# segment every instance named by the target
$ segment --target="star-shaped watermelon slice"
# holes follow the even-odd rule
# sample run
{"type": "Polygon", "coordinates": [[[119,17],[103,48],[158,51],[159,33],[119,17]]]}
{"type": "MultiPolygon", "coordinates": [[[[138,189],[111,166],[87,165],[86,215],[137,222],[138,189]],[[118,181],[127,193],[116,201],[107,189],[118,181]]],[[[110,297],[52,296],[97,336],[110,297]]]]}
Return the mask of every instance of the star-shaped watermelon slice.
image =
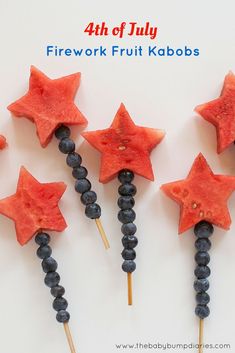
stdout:
{"type": "Polygon", "coordinates": [[[43,73],[33,66],[32,65],[29,83],[29,90],[24,96],[8,106],[8,110],[12,112],[15,117],[25,117],[35,123],[39,139],[42,147],[46,147],[50,141],[55,130],[61,125],[87,125],[87,120],[86,119],[74,103],[74,98],[80,83],[80,73],[73,74],[56,79],[50,79],[43,73]]]}
{"type": "Polygon", "coordinates": [[[153,129],[153,128],[142,127],[135,125],[124,105],[121,104],[110,127],[106,129],[89,132],[84,132],[82,135],[88,142],[102,154],[100,176],[100,182],[106,183],[112,179],[123,169],[127,169],[150,180],[154,180],[154,176],[150,159],[150,153],[154,147],[160,143],[165,134],[162,130],[153,129]]]}
{"type": "Polygon", "coordinates": [[[66,189],[66,185],[62,182],[46,183],[41,183],[34,178],[24,167],[21,167],[19,177],[16,193],[13,195],[0,200],[0,213],[13,220],[15,223],[17,238],[18,242],[22,245],[26,244],[39,230],[63,231],[67,226],[62,214],[58,206],[58,203],[66,189]]]}
{"type": "Polygon", "coordinates": [[[220,97],[207,103],[205,103],[196,107],[195,110],[197,112],[206,120],[213,124],[216,128],[217,136],[217,152],[220,153],[224,151],[230,144],[234,143],[235,139],[235,76],[231,71],[225,78],[223,88],[220,97]]]}
{"type": "Polygon", "coordinates": [[[227,200],[235,189],[235,176],[215,175],[210,168],[206,160],[202,154],[199,154],[195,160],[191,169],[186,179],[173,182],[162,185],[161,188],[170,198],[177,202],[180,206],[179,233],[182,233],[199,222],[204,220],[224,229],[229,229],[231,222],[229,211],[227,205],[227,200]]]}

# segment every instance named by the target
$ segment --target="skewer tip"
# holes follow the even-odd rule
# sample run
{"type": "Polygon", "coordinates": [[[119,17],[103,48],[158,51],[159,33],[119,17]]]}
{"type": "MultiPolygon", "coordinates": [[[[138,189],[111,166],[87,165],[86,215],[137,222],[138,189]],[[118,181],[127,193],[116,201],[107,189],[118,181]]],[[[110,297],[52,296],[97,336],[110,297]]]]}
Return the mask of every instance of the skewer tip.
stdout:
{"type": "Polygon", "coordinates": [[[75,347],[73,341],[69,326],[68,322],[67,322],[63,324],[64,326],[64,328],[66,336],[70,349],[71,353],[76,353],[75,347]]]}
{"type": "Polygon", "coordinates": [[[199,319],[199,348],[198,352],[201,353],[203,353],[203,342],[204,326],[204,321],[203,319],[199,319]]]}
{"type": "Polygon", "coordinates": [[[101,236],[102,240],[106,250],[108,250],[110,247],[109,242],[106,235],[100,219],[98,218],[96,219],[95,220],[96,224],[99,232],[101,236]]]}
{"type": "Polygon", "coordinates": [[[132,291],[132,273],[129,273],[128,271],[127,276],[128,292],[128,305],[132,305],[133,304],[132,291]]]}

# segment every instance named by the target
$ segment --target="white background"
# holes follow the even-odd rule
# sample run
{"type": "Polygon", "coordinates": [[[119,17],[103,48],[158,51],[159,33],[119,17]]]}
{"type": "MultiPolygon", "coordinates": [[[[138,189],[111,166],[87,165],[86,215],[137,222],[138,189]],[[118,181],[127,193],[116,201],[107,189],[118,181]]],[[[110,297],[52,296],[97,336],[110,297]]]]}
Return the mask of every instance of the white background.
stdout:
{"type": "MultiPolygon", "coordinates": [[[[194,106],[219,96],[225,74],[230,70],[235,70],[235,1],[164,1],[79,1],[18,1],[1,0],[0,11],[1,54],[0,77],[0,132],[6,135],[10,147],[1,153],[0,194],[1,199],[15,192],[19,169],[22,164],[41,182],[65,181],[68,187],[60,205],[69,227],[61,234],[52,234],[53,255],[57,260],[71,315],[70,323],[77,349],[80,353],[100,352],[105,353],[130,352],[114,348],[117,343],[197,342],[198,321],[194,314],[195,300],[192,286],[194,278],[194,236],[191,230],[178,237],[177,228],[179,213],[178,206],[159,191],[161,183],[185,178],[194,159],[201,150],[216,173],[235,174],[235,147],[228,148],[222,155],[217,156],[215,129],[193,112],[194,106]],[[120,254],[122,250],[120,226],[116,216],[118,209],[116,205],[118,182],[115,180],[105,185],[98,183],[100,155],[80,138],[77,129],[73,128],[73,137],[76,141],[103,209],[102,220],[111,244],[111,251],[105,252],[94,223],[84,216],[84,209],[73,189],[73,180],[54,139],[46,149],[41,148],[35,134],[35,126],[26,119],[12,119],[5,106],[25,93],[28,84],[29,68],[32,63],[53,78],[78,71],[82,71],[82,83],[75,101],[89,121],[88,129],[92,130],[109,126],[122,100],[137,124],[164,129],[168,134],[151,156],[156,179],[154,184],[137,176],[135,180],[138,190],[136,206],[139,245],[137,249],[137,269],[134,275],[134,307],[127,307],[126,277],[120,268],[122,260],[120,254]],[[154,44],[149,40],[140,39],[90,38],[82,32],[91,20],[98,22],[105,21],[112,26],[135,20],[142,24],[148,21],[159,27],[159,45],[177,47],[200,47],[200,56],[196,58],[63,58],[46,58],[45,49],[48,44],[78,48],[99,45],[117,45],[154,44]]],[[[60,353],[69,352],[62,327],[55,320],[55,313],[51,307],[52,299],[44,283],[39,259],[35,256],[36,246],[33,240],[23,248],[17,244],[13,222],[1,216],[0,225],[0,276],[1,280],[0,301],[0,353],[60,353]]],[[[216,228],[211,251],[211,314],[205,323],[205,342],[210,343],[230,343],[233,351],[235,344],[234,328],[235,320],[235,221],[228,233],[216,228]]],[[[235,195],[228,201],[232,219],[235,220],[235,195]]]]}

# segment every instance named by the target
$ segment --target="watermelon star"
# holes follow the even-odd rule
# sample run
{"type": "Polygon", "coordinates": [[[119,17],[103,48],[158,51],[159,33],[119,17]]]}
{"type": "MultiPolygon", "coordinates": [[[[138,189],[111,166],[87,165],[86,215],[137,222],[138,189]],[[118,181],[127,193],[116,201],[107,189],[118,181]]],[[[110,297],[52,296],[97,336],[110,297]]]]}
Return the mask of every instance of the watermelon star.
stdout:
{"type": "Polygon", "coordinates": [[[55,130],[62,124],[69,125],[87,125],[87,120],[74,104],[74,98],[80,83],[80,73],[73,74],[56,79],[51,79],[49,78],[35,67],[31,65],[31,71],[29,83],[29,89],[26,94],[15,102],[8,106],[8,110],[12,112],[15,117],[25,117],[32,121],[36,124],[37,133],[42,147],[46,147],[50,141],[55,130]]]}
{"type": "Polygon", "coordinates": [[[228,229],[231,223],[231,219],[227,205],[227,200],[235,189],[235,176],[215,175],[210,168],[204,156],[200,153],[195,160],[191,169],[186,179],[173,182],[162,185],[161,188],[170,198],[177,202],[180,206],[179,234],[181,233],[203,220],[212,223],[221,228],[228,229]]]}
{"type": "Polygon", "coordinates": [[[92,146],[102,153],[100,177],[100,182],[106,183],[112,179],[123,169],[127,169],[150,180],[154,180],[154,177],[151,163],[149,155],[153,148],[161,142],[165,134],[162,130],[153,129],[153,128],[142,127],[135,125],[124,105],[121,104],[110,127],[106,129],[89,132],[84,132],[82,135],[92,146]]]}
{"type": "Polygon", "coordinates": [[[41,183],[34,178],[24,167],[21,167],[19,177],[16,193],[13,195],[0,200],[0,213],[12,219],[15,223],[17,238],[18,242],[22,245],[26,244],[34,235],[38,231],[43,229],[46,230],[63,231],[67,226],[58,206],[58,203],[66,188],[66,186],[63,182],[47,183],[41,183]]]}
{"type": "Polygon", "coordinates": [[[231,71],[225,78],[223,88],[220,97],[207,103],[200,105],[195,108],[195,111],[200,114],[203,118],[211,123],[216,127],[217,135],[217,152],[220,153],[224,151],[230,144],[234,143],[235,139],[235,76],[231,71]]]}

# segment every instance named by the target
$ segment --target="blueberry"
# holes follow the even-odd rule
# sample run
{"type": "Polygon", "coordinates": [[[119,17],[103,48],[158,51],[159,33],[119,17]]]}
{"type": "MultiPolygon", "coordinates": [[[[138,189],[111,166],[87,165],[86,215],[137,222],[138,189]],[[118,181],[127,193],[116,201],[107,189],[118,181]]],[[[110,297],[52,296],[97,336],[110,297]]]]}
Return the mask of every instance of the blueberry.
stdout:
{"type": "Polygon", "coordinates": [[[201,319],[203,319],[209,316],[210,312],[209,307],[206,305],[197,305],[195,310],[195,314],[201,319]]]}
{"type": "Polygon", "coordinates": [[[131,171],[127,170],[123,170],[119,172],[118,177],[119,180],[122,184],[127,183],[131,183],[133,181],[134,177],[134,173],[131,171]]]}
{"type": "Polygon", "coordinates": [[[51,291],[51,294],[55,297],[62,297],[65,293],[65,289],[64,287],[60,285],[55,285],[57,286],[52,287],[50,293],[51,291]]]}
{"type": "Polygon", "coordinates": [[[85,209],[85,213],[88,218],[95,219],[100,218],[101,214],[101,209],[99,205],[95,203],[87,205],[85,209]]]}
{"type": "Polygon", "coordinates": [[[207,266],[197,266],[194,272],[195,276],[199,279],[205,279],[205,278],[209,277],[211,272],[209,267],[207,266]]]}
{"type": "Polygon", "coordinates": [[[194,230],[195,235],[199,238],[206,238],[210,237],[213,233],[214,229],[212,224],[208,222],[204,221],[201,221],[195,225],[194,230]]]}
{"type": "Polygon", "coordinates": [[[60,127],[56,129],[55,134],[56,138],[60,140],[65,138],[69,138],[70,136],[70,128],[66,126],[62,125],[60,127]]]}
{"type": "Polygon", "coordinates": [[[91,184],[89,180],[87,179],[78,179],[80,180],[76,180],[75,185],[75,189],[77,192],[82,194],[83,193],[90,190],[91,188],[91,184]]]}
{"type": "Polygon", "coordinates": [[[205,238],[198,238],[195,243],[195,246],[198,251],[209,251],[211,247],[211,241],[209,239],[205,238]]]}
{"type": "Polygon", "coordinates": [[[196,292],[198,292],[207,291],[209,288],[209,281],[206,279],[198,279],[194,281],[194,288],[196,292]]]}
{"type": "Polygon", "coordinates": [[[121,228],[121,230],[123,234],[128,236],[129,235],[134,235],[136,233],[137,229],[136,225],[133,223],[125,223],[127,224],[123,224],[121,228]]]}
{"type": "Polygon", "coordinates": [[[57,321],[61,323],[65,323],[69,321],[70,317],[70,315],[67,311],[63,310],[62,310],[58,312],[56,316],[57,321]]]}
{"type": "Polygon", "coordinates": [[[136,194],[137,190],[135,186],[136,185],[130,184],[124,184],[119,186],[118,191],[121,196],[134,196],[136,194]]]}
{"type": "Polygon", "coordinates": [[[121,254],[124,260],[134,260],[136,257],[136,253],[134,249],[124,249],[121,254]]]}
{"type": "Polygon", "coordinates": [[[47,245],[50,241],[50,237],[47,233],[42,232],[38,233],[35,237],[35,242],[39,245],[47,245]]]}
{"type": "Polygon", "coordinates": [[[198,265],[202,265],[206,266],[210,261],[210,255],[206,252],[205,252],[200,251],[195,254],[195,260],[198,265]]]}
{"type": "Polygon", "coordinates": [[[73,168],[79,167],[80,166],[82,162],[82,158],[81,157],[78,153],[74,152],[67,154],[66,161],[67,165],[73,168]]]}
{"type": "Polygon", "coordinates": [[[95,192],[93,191],[86,191],[88,192],[84,192],[81,196],[81,201],[84,205],[88,205],[96,202],[97,198],[97,196],[95,192]]]}
{"type": "Polygon", "coordinates": [[[47,257],[49,258],[45,258],[42,262],[42,265],[43,271],[47,273],[48,272],[56,271],[57,267],[57,263],[55,259],[51,257],[47,257]]]}
{"type": "Polygon", "coordinates": [[[60,277],[58,273],[56,272],[48,272],[45,277],[44,281],[47,286],[51,288],[57,286],[60,280],[60,277]]]}
{"type": "Polygon", "coordinates": [[[136,267],[136,265],[134,261],[132,260],[125,260],[122,265],[122,268],[124,272],[130,273],[134,271],[135,271],[136,267]]]}
{"type": "Polygon", "coordinates": [[[201,305],[205,305],[209,303],[210,301],[210,296],[205,292],[200,292],[196,294],[196,299],[197,303],[201,305]]]}
{"type": "Polygon", "coordinates": [[[75,179],[82,179],[86,178],[86,177],[88,173],[87,169],[85,167],[79,166],[81,167],[73,168],[72,174],[75,179]]]}
{"type": "Polygon", "coordinates": [[[121,208],[123,210],[130,209],[134,207],[135,203],[135,201],[133,197],[131,196],[120,196],[118,200],[118,204],[119,208],[121,208]]]}
{"type": "Polygon", "coordinates": [[[131,209],[126,209],[128,210],[120,210],[118,213],[118,218],[120,222],[125,224],[127,223],[131,223],[135,220],[136,216],[135,211],[131,209]]]}
{"type": "Polygon", "coordinates": [[[73,152],[74,152],[75,148],[75,144],[72,139],[67,138],[65,138],[61,140],[59,144],[59,149],[62,153],[67,154],[73,152]]]}
{"type": "Polygon", "coordinates": [[[47,245],[42,245],[44,246],[40,246],[37,250],[37,256],[41,259],[45,259],[49,257],[50,257],[50,256],[52,252],[52,251],[51,247],[47,245]]]}
{"type": "Polygon", "coordinates": [[[65,310],[66,310],[67,306],[68,308],[68,303],[66,299],[62,297],[57,297],[59,298],[55,298],[53,302],[53,307],[56,311],[65,310]]]}
{"type": "Polygon", "coordinates": [[[134,236],[130,235],[125,235],[122,239],[122,243],[124,247],[128,249],[132,249],[136,247],[138,243],[138,239],[134,236]]]}

